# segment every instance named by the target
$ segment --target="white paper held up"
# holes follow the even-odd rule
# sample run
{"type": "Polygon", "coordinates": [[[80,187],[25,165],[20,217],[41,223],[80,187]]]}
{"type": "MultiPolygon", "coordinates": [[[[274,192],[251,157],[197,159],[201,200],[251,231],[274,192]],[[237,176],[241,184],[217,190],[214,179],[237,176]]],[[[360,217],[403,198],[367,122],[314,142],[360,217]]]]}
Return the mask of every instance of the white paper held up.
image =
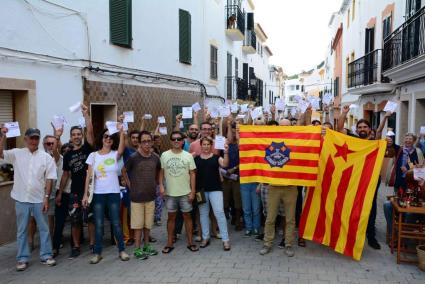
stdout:
{"type": "Polygon", "coordinates": [[[398,106],[398,104],[396,102],[388,101],[384,108],[384,109],[385,112],[390,111],[388,112],[394,113],[398,106]]]}
{"type": "Polygon", "coordinates": [[[355,109],[359,108],[357,107],[359,106],[355,104],[351,104],[349,107],[350,110],[355,109]]]}
{"type": "Polygon", "coordinates": [[[215,138],[214,147],[216,149],[220,150],[224,150],[225,142],[226,140],[224,136],[217,135],[215,138]]]}
{"type": "Polygon", "coordinates": [[[159,127],[159,133],[162,135],[167,135],[167,127],[159,127]]]}
{"type": "Polygon", "coordinates": [[[263,112],[262,111],[262,107],[258,107],[254,109],[253,109],[251,113],[251,116],[253,120],[254,120],[261,116],[263,112]]]}
{"type": "Polygon", "coordinates": [[[425,180],[425,168],[414,168],[413,171],[414,175],[414,179],[416,180],[423,179],[425,180]]]}
{"type": "Polygon", "coordinates": [[[421,135],[425,135],[425,126],[421,126],[420,129],[420,133],[421,135]]]}
{"type": "Polygon", "coordinates": [[[275,107],[276,105],[276,110],[280,111],[284,111],[285,109],[285,103],[283,99],[279,98],[277,100],[276,98],[275,107]]]}
{"type": "Polygon", "coordinates": [[[132,111],[127,111],[123,113],[124,115],[124,120],[122,121],[129,123],[133,123],[134,121],[134,112],[132,111]]]}
{"type": "Polygon", "coordinates": [[[183,107],[182,110],[182,118],[185,119],[192,119],[193,115],[193,111],[192,107],[183,107]]]}
{"type": "Polygon", "coordinates": [[[309,102],[302,100],[300,100],[298,104],[298,108],[302,114],[305,113],[309,105],[309,102]]]}
{"type": "Polygon", "coordinates": [[[158,123],[163,124],[167,123],[166,122],[165,117],[163,116],[159,116],[158,119],[158,123]]]}
{"type": "Polygon", "coordinates": [[[145,120],[149,120],[152,119],[152,115],[150,114],[145,114],[144,117],[145,120]]]}
{"type": "Polygon", "coordinates": [[[231,106],[231,112],[233,113],[237,113],[239,108],[237,103],[233,103],[231,106]]]}
{"type": "Polygon", "coordinates": [[[66,121],[63,115],[54,115],[52,121],[52,123],[55,129],[57,130],[63,128],[66,122],[66,121]]]}
{"type": "Polygon", "coordinates": [[[80,111],[81,109],[81,103],[80,101],[76,103],[70,107],[69,108],[70,112],[74,113],[80,111]]]}
{"type": "Polygon", "coordinates": [[[4,127],[6,127],[8,131],[7,130],[6,137],[9,138],[17,137],[21,136],[19,124],[19,122],[15,121],[17,122],[10,122],[4,123],[4,127]]]}
{"type": "Polygon", "coordinates": [[[84,117],[80,117],[78,120],[78,123],[81,128],[85,128],[86,126],[85,119],[84,117]]]}
{"type": "Polygon", "coordinates": [[[197,102],[192,105],[192,110],[195,112],[197,112],[201,110],[201,106],[200,106],[199,102],[197,102]]]}
{"type": "Polygon", "coordinates": [[[112,135],[118,132],[119,132],[118,127],[118,122],[114,121],[107,121],[105,124],[108,130],[110,136],[111,135],[112,135]]]}

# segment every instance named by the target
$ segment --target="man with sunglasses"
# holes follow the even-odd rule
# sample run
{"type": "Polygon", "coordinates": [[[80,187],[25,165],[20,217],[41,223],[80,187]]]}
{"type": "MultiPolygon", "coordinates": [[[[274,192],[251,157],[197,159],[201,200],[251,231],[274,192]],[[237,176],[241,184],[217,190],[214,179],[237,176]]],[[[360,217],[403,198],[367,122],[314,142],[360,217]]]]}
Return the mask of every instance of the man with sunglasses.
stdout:
{"type": "Polygon", "coordinates": [[[2,124],[0,134],[0,158],[13,165],[14,169],[14,183],[11,196],[16,202],[15,207],[17,219],[17,244],[18,248],[16,269],[21,272],[27,268],[30,256],[30,252],[28,240],[28,224],[31,213],[32,213],[37,223],[40,236],[40,259],[42,263],[51,266],[57,265],[52,256],[52,248],[47,219],[47,214],[49,207],[49,198],[51,193],[53,182],[57,177],[55,164],[53,158],[44,151],[39,150],[38,147],[40,140],[40,130],[33,128],[26,129],[24,140],[25,148],[6,150],[3,149],[7,129],[2,124]]]}
{"type": "Polygon", "coordinates": [[[183,216],[187,237],[187,248],[192,251],[198,251],[198,247],[192,243],[193,224],[191,217],[192,205],[195,195],[195,184],[196,176],[195,172],[196,166],[192,155],[182,150],[184,138],[182,133],[178,131],[173,131],[170,136],[171,144],[171,149],[163,153],[161,157],[161,169],[159,179],[161,196],[166,195],[166,205],[168,212],[167,228],[168,236],[168,241],[162,252],[169,253],[174,249],[173,244],[174,234],[176,215],[179,208],[183,212],[183,216]],[[163,182],[165,177],[166,183],[166,191],[163,182]]]}
{"type": "Polygon", "coordinates": [[[159,157],[154,153],[152,153],[151,148],[153,144],[153,136],[147,131],[142,131],[138,137],[139,146],[136,152],[129,157],[125,164],[125,173],[124,177],[130,192],[131,208],[132,212],[131,217],[131,227],[134,231],[135,241],[135,248],[134,255],[139,259],[145,259],[149,256],[156,255],[157,252],[150,243],[150,231],[153,225],[155,209],[156,187],[158,183],[159,173],[161,166],[159,157]],[[143,231],[144,243],[143,249],[141,249],[141,239],[143,231]]]}
{"type": "MultiPolygon", "coordinates": [[[[63,165],[63,174],[60,183],[60,190],[57,192],[56,203],[61,201],[62,194],[69,178],[71,178],[71,192],[69,205],[71,214],[72,239],[74,246],[71,251],[69,258],[72,259],[80,255],[80,242],[83,219],[82,199],[83,199],[87,168],[86,160],[92,151],[93,153],[94,141],[93,126],[88,111],[88,107],[82,104],[81,107],[87,130],[86,141],[88,143],[83,143],[84,134],[83,129],[79,126],[73,126],[70,130],[70,140],[74,147],[64,156],[63,165]]],[[[90,217],[88,226],[90,241],[90,245],[93,252],[94,244],[94,225],[90,217]]]]}

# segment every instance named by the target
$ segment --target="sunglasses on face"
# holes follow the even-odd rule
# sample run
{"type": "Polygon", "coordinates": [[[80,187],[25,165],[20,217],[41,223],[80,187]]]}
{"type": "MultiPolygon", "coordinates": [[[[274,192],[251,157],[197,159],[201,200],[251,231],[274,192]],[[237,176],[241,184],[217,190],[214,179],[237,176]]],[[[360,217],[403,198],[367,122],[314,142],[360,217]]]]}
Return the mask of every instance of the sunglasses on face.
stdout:
{"type": "Polygon", "coordinates": [[[54,142],[45,142],[44,144],[47,146],[53,146],[54,144],[54,142]]]}
{"type": "Polygon", "coordinates": [[[173,137],[172,136],[171,141],[176,142],[180,142],[184,139],[181,137],[173,137]]]}
{"type": "Polygon", "coordinates": [[[112,139],[112,135],[110,135],[104,134],[103,137],[103,139],[109,139],[107,138],[112,139]]]}

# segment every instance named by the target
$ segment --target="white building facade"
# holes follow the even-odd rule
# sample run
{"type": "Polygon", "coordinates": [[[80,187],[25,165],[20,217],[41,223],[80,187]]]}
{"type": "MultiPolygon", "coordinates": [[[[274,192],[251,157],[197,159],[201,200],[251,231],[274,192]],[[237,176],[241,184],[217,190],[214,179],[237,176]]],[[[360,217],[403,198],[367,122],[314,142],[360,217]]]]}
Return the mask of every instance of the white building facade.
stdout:
{"type": "MultiPolygon", "coordinates": [[[[138,128],[143,113],[149,113],[155,116],[164,115],[170,128],[176,113],[183,107],[198,101],[202,103],[241,99],[250,99],[261,105],[265,97],[264,86],[269,80],[269,58],[272,53],[263,51],[266,37],[260,44],[262,52],[257,52],[258,47],[256,38],[255,7],[251,0],[211,0],[207,1],[189,0],[168,1],[166,5],[157,1],[112,0],[108,1],[29,0],[25,1],[4,0],[0,12],[0,101],[0,122],[20,121],[22,131],[29,126],[41,128],[42,134],[51,133],[50,121],[55,114],[62,114],[66,116],[69,126],[78,124],[79,114],[71,114],[67,108],[79,101],[89,103],[96,132],[104,127],[104,121],[115,120],[118,113],[129,110],[135,110],[136,121],[130,128],[138,128]]],[[[150,121],[148,127],[153,128],[156,122],[150,121]]],[[[22,137],[14,143],[20,146],[22,137]]]]}

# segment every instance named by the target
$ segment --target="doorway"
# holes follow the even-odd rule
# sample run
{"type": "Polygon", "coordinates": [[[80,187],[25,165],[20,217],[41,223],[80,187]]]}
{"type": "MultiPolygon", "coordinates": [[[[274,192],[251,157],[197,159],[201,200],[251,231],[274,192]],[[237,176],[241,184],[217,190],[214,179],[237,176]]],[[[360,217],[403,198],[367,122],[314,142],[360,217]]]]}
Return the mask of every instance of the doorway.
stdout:
{"type": "Polygon", "coordinates": [[[117,105],[115,104],[103,103],[92,103],[90,106],[90,111],[92,120],[94,135],[95,139],[97,139],[105,127],[105,123],[108,121],[117,121],[117,105]]]}

